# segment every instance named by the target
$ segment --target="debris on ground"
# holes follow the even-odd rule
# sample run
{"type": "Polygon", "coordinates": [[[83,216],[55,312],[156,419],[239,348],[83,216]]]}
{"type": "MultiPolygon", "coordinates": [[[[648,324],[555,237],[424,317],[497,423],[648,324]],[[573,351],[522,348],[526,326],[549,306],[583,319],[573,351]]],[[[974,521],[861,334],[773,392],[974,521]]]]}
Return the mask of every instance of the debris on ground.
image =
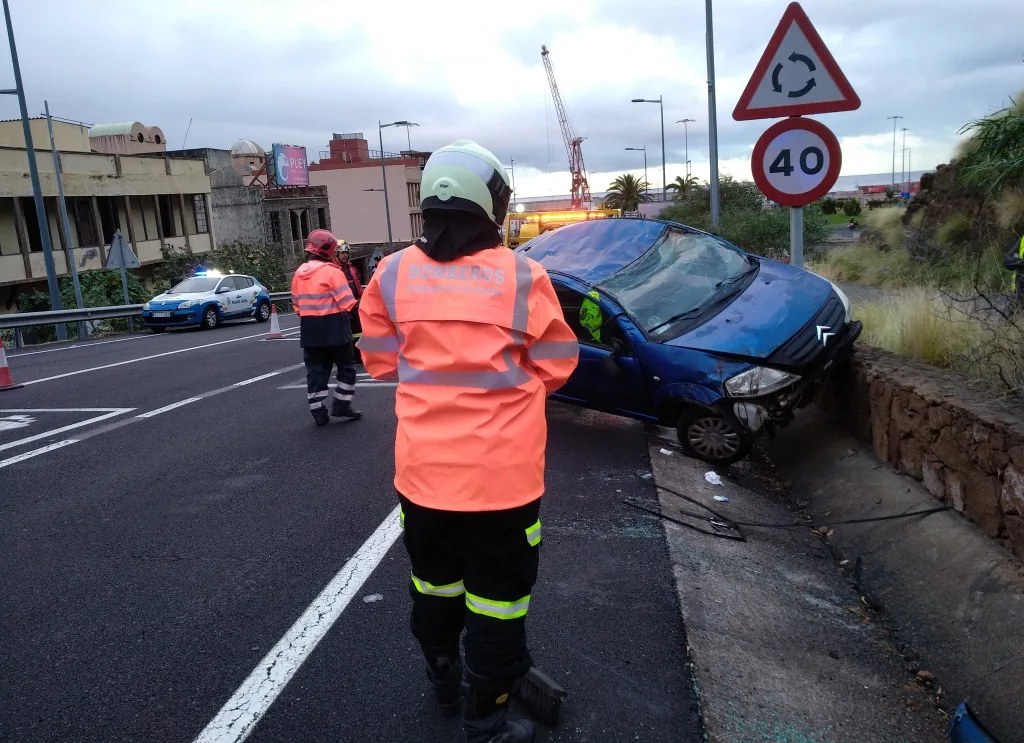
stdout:
{"type": "Polygon", "coordinates": [[[722,479],[715,471],[709,471],[704,474],[704,479],[710,484],[719,486],[723,485],[722,479]]]}
{"type": "Polygon", "coordinates": [[[383,595],[378,593],[379,594],[374,594],[368,595],[363,598],[364,603],[372,603],[383,600],[383,595]]]}

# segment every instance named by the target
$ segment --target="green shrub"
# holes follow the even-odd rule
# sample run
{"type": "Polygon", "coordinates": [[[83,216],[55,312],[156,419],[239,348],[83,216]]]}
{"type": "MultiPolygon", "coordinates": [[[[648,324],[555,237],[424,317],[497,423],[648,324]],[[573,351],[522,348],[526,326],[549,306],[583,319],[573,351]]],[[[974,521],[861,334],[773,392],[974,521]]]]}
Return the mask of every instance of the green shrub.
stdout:
{"type": "Polygon", "coordinates": [[[861,214],[862,208],[859,200],[855,199],[849,199],[844,202],[842,207],[845,215],[849,217],[853,217],[861,214]]]}
{"type": "Polygon", "coordinates": [[[206,268],[215,268],[225,273],[241,273],[253,276],[266,286],[271,292],[288,291],[288,285],[283,258],[278,251],[267,246],[236,243],[222,247],[202,259],[206,268]]]}
{"type": "Polygon", "coordinates": [[[830,197],[826,197],[821,203],[821,209],[824,214],[829,215],[837,214],[837,204],[836,200],[830,197]]]}
{"type": "Polygon", "coordinates": [[[972,235],[972,222],[966,215],[957,213],[940,226],[936,234],[936,238],[940,246],[947,248],[954,248],[963,246],[969,243],[972,235]]]}

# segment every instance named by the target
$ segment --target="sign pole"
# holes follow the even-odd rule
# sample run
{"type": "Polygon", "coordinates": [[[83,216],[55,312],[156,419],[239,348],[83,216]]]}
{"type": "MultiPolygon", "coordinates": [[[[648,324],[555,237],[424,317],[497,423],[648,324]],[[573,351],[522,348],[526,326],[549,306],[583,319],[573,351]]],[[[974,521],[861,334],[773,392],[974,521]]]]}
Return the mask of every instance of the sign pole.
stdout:
{"type": "Polygon", "coordinates": [[[790,264],[803,269],[804,264],[803,247],[803,207],[790,207],[790,240],[791,244],[790,253],[790,264]]]}

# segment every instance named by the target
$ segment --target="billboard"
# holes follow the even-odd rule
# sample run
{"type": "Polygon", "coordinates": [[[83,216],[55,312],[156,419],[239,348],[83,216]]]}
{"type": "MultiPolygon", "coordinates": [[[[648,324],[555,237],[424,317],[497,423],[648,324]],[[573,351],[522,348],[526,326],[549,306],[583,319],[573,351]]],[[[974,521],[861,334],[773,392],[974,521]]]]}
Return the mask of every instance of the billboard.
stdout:
{"type": "Polygon", "coordinates": [[[272,144],[272,161],[275,180],[278,186],[309,186],[309,178],[305,148],[300,146],[272,144]]]}

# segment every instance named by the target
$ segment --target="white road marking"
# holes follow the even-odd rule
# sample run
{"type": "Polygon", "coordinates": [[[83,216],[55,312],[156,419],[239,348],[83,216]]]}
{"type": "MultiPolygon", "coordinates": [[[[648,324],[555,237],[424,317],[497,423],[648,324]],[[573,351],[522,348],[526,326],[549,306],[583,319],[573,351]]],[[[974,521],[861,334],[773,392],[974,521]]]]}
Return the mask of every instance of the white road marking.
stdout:
{"type": "MultiPolygon", "coordinates": [[[[364,388],[371,387],[396,387],[398,383],[394,382],[373,380],[359,380],[356,386],[357,391],[364,388]]],[[[278,387],[279,390],[293,390],[297,389],[306,390],[307,386],[305,382],[285,385],[278,387]]]]}
{"type": "Polygon", "coordinates": [[[26,427],[38,420],[32,416],[16,414],[0,417],[0,431],[11,430],[26,427]]]}
{"type": "Polygon", "coordinates": [[[13,352],[7,354],[9,358],[15,358],[34,355],[44,354],[75,349],[88,348],[94,346],[138,340],[155,338],[161,336],[153,335],[140,335],[132,337],[101,341],[78,343],[45,350],[24,352],[13,352]]]}
{"type": "MultiPolygon", "coordinates": [[[[8,443],[0,445],[0,451],[16,447],[71,430],[96,423],[135,410],[135,408],[120,408],[116,409],[104,409],[110,411],[103,415],[98,416],[44,432],[8,443]]],[[[76,412],[74,411],[66,411],[56,410],[51,412],[76,412]]],[[[39,411],[19,411],[22,412],[41,412],[39,411]]],[[[68,440],[72,443],[78,440],[68,440]]]]}
{"type": "Polygon", "coordinates": [[[267,654],[193,743],[240,743],[250,735],[255,726],[308,657],[330,629],[400,535],[397,505],[360,548],[345,564],[282,638],[267,654]]]}
{"type": "Polygon", "coordinates": [[[136,418],[150,418],[169,411],[200,400],[204,398],[201,397],[191,397],[171,404],[139,415],[136,418]]]}
{"type": "MultiPolygon", "coordinates": [[[[280,374],[286,370],[279,370],[265,374],[235,383],[231,386],[236,387],[245,386],[280,374]]],[[[296,367],[289,367],[289,370],[294,368],[296,367]]]]}
{"type": "Polygon", "coordinates": [[[28,459],[78,442],[78,439],[67,439],[5,459],[0,460],[0,468],[8,466],[28,459]]]}
{"type": "Polygon", "coordinates": [[[33,380],[25,381],[21,383],[26,386],[112,368],[168,356],[217,346],[264,336],[264,332],[259,334],[244,336],[216,342],[151,355],[79,370],[33,380]]]}

